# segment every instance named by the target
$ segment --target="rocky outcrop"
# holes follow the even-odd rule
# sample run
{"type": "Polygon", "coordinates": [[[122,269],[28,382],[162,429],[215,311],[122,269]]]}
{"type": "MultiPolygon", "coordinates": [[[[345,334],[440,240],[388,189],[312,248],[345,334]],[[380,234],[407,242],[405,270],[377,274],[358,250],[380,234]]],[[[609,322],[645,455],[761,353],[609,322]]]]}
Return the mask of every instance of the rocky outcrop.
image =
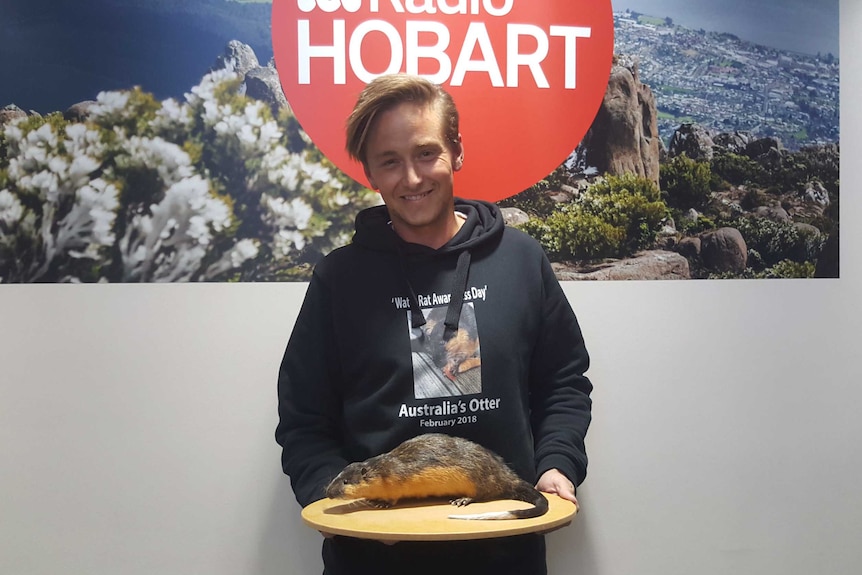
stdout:
{"type": "Polygon", "coordinates": [[[696,236],[691,236],[680,239],[676,247],[676,251],[690,261],[699,262],[702,246],[700,237],[696,236]]]}
{"type": "MultiPolygon", "coordinates": [[[[820,178],[838,173],[839,150],[834,144],[812,147],[798,151],[788,151],[776,138],[761,138],[749,142],[740,154],[759,165],[768,174],[786,174],[799,173],[801,165],[805,166],[810,179],[797,183],[784,179],[766,189],[763,184],[751,183],[733,185],[713,192],[713,206],[723,205],[730,209],[722,217],[735,217],[746,213],[775,221],[811,221],[826,216],[832,202],[827,187],[820,178]]],[[[734,146],[726,147],[717,143],[728,141],[721,137],[729,134],[720,134],[714,137],[714,150],[716,154],[736,153],[734,146]]]]}
{"type": "Polygon", "coordinates": [[[758,206],[751,212],[754,216],[780,222],[792,220],[787,211],[782,206],[758,206]]]}
{"type": "Polygon", "coordinates": [[[830,205],[830,200],[828,192],[823,184],[816,180],[808,181],[806,188],[802,194],[803,198],[810,203],[817,204],[824,207],[830,205]]]}
{"type": "Polygon", "coordinates": [[[268,104],[276,117],[280,110],[289,106],[285,96],[275,67],[271,65],[261,66],[253,49],[248,45],[232,39],[227,45],[224,54],[218,57],[213,69],[222,69],[226,67],[231,67],[244,78],[241,89],[247,96],[268,104]]]}
{"type": "Polygon", "coordinates": [[[14,104],[10,104],[0,109],[0,128],[15,119],[25,117],[29,114],[14,104]]]}
{"type": "Polygon", "coordinates": [[[674,249],[700,272],[704,271],[714,273],[741,273],[746,269],[748,254],[747,246],[741,234],[737,229],[725,227],[698,235],[682,238],[674,249]]]}
{"type": "Polygon", "coordinates": [[[699,125],[691,123],[684,123],[675,131],[671,139],[668,150],[668,156],[675,157],[684,154],[693,160],[708,161],[712,159],[714,155],[714,149],[715,143],[709,131],[705,128],[699,125]]]}
{"type": "Polygon", "coordinates": [[[253,69],[260,67],[259,61],[253,49],[248,45],[236,40],[231,40],[228,43],[223,54],[217,57],[213,70],[222,69],[231,65],[237,73],[244,76],[253,69]]]}
{"type": "Polygon", "coordinates": [[[720,273],[725,272],[740,273],[746,269],[747,261],[747,246],[740,232],[734,228],[724,227],[700,235],[700,258],[705,268],[711,271],[720,273]]]}
{"type": "MultiPolygon", "coordinates": [[[[255,53],[251,47],[239,41],[231,40],[227,45],[223,54],[218,57],[212,69],[222,69],[229,66],[242,76],[244,81],[240,90],[251,98],[261,101],[269,105],[275,117],[280,110],[289,106],[283,92],[277,72],[273,66],[261,66],[255,53]]],[[[91,107],[98,103],[92,100],[86,100],[73,105],[63,112],[64,119],[71,122],[84,122],[89,118],[91,107]]],[[[12,118],[28,114],[16,106],[10,105],[0,110],[0,125],[12,118]]]]}
{"type": "Polygon", "coordinates": [[[657,115],[655,98],[650,88],[640,81],[636,65],[618,59],[612,68],[610,78],[602,104],[578,152],[580,165],[594,168],[600,173],[615,175],[633,173],[659,183],[659,159],[661,142],[657,126],[657,115]]]}
{"type": "Polygon", "coordinates": [[[276,115],[281,108],[288,108],[289,105],[283,92],[278,74],[275,68],[268,66],[251,69],[245,75],[246,95],[257,100],[267,103],[276,115]]]}
{"type": "Polygon", "coordinates": [[[769,137],[752,140],[746,147],[745,154],[746,155],[753,159],[757,159],[769,154],[775,154],[780,152],[784,149],[781,143],[777,138],[769,137]]]}
{"type": "Polygon", "coordinates": [[[767,137],[754,139],[748,133],[739,131],[716,133],[698,124],[692,123],[684,123],[673,133],[668,149],[668,157],[673,157],[683,154],[694,160],[703,161],[710,161],[718,153],[731,153],[745,156],[762,163],[774,163],[780,160],[786,153],[779,139],[772,137],[767,137]]]}
{"type": "Polygon", "coordinates": [[[63,114],[64,119],[71,122],[83,122],[89,119],[91,107],[97,104],[97,102],[93,100],[87,100],[75,104],[69,107],[63,114]]]}
{"type": "Polygon", "coordinates": [[[802,235],[815,240],[820,239],[822,235],[820,229],[813,225],[802,222],[794,222],[793,225],[802,235]]]}
{"type": "Polygon", "coordinates": [[[500,210],[504,219],[505,224],[511,226],[516,226],[524,224],[528,222],[530,218],[528,214],[519,208],[509,207],[502,207],[500,210]]]}
{"type": "Polygon", "coordinates": [[[577,280],[662,280],[691,279],[689,264],[685,257],[673,252],[658,250],[639,252],[633,258],[605,262],[589,268],[576,268],[563,263],[552,263],[553,268],[558,279],[562,281],[577,280]]]}
{"type": "Polygon", "coordinates": [[[726,132],[720,133],[712,138],[714,147],[730,153],[739,155],[745,153],[748,145],[751,141],[751,137],[747,132],[736,131],[732,132],[726,132]]]}

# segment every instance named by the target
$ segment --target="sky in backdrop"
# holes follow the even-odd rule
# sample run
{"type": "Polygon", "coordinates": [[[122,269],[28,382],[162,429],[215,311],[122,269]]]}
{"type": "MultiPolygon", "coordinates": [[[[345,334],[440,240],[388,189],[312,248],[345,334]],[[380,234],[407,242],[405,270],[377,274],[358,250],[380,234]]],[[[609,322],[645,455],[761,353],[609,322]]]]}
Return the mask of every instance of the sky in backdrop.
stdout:
{"type": "Polygon", "coordinates": [[[839,57],[839,0],[611,0],[614,11],[632,10],[659,17],[671,17],[676,23],[690,28],[732,33],[745,40],[776,48],[810,54],[832,54],[839,57]]]}

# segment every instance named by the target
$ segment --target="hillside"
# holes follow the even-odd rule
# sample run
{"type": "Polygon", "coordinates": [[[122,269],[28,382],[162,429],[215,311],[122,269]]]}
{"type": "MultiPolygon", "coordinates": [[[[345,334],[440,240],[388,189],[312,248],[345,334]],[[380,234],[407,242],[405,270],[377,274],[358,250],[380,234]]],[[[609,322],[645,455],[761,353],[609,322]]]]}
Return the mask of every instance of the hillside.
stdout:
{"type": "Polygon", "coordinates": [[[137,84],[160,99],[181,96],[208,71],[229,40],[236,39],[250,45],[263,63],[272,57],[270,33],[271,3],[237,2],[222,0],[81,0],[71,3],[48,0],[2,0],[0,27],[0,79],[0,106],[13,103],[24,109],[44,113],[64,109],[79,101],[93,99],[100,91],[131,88],[137,84]]]}

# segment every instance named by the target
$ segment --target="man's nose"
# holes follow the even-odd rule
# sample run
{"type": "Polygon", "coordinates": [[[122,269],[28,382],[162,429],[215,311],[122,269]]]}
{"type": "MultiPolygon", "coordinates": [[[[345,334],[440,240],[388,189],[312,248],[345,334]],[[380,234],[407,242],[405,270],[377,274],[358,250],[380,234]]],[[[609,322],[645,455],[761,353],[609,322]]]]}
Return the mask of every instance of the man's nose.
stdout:
{"type": "Polygon", "coordinates": [[[414,186],[419,184],[423,180],[419,172],[418,167],[415,162],[407,161],[404,165],[404,177],[405,183],[409,186],[414,186]]]}

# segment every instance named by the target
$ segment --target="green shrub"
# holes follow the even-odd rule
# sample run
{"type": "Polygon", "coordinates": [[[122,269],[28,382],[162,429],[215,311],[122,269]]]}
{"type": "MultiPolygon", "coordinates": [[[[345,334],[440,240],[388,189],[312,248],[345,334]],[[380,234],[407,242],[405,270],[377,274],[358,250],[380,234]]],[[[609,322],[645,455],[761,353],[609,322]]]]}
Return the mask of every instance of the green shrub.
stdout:
{"type": "Polygon", "coordinates": [[[532,219],[521,228],[537,239],[552,259],[597,259],[609,257],[623,257],[653,244],[663,221],[668,215],[667,205],[660,199],[660,192],[652,181],[630,174],[618,177],[611,176],[588,189],[577,201],[559,207],[544,220],[532,219]]]}
{"type": "Polygon", "coordinates": [[[661,189],[666,193],[668,205],[682,209],[692,208],[701,209],[708,203],[710,197],[712,176],[710,165],[705,162],[698,162],[683,155],[679,155],[660,167],[660,177],[661,189]]]}
{"type": "Polygon", "coordinates": [[[762,277],[771,279],[792,278],[814,278],[815,266],[811,261],[798,262],[787,260],[782,260],[770,268],[764,270],[762,277]]]}
{"type": "Polygon", "coordinates": [[[520,209],[534,217],[541,218],[547,217],[557,208],[557,203],[549,197],[547,192],[561,189],[566,185],[572,185],[570,172],[564,162],[544,178],[526,190],[516,195],[497,202],[499,207],[512,207],[520,209]]]}
{"type": "Polygon", "coordinates": [[[763,168],[756,162],[745,156],[731,153],[716,154],[711,161],[710,166],[711,170],[714,174],[735,185],[761,181],[763,177],[763,168]]]}
{"type": "Polygon", "coordinates": [[[706,275],[708,279],[773,279],[814,278],[815,266],[812,262],[795,262],[788,260],[782,260],[773,266],[760,271],[755,271],[754,267],[750,266],[741,272],[730,272],[714,273],[706,275]]]}
{"type": "Polygon", "coordinates": [[[717,228],[716,223],[710,218],[702,214],[698,214],[697,219],[693,220],[683,218],[677,213],[674,218],[677,223],[677,230],[684,235],[695,235],[717,228]]]}
{"type": "Polygon", "coordinates": [[[543,222],[533,219],[524,226],[525,231],[537,238],[544,247],[550,258],[557,260],[576,259],[596,259],[613,256],[621,252],[625,232],[594,215],[575,210],[561,209],[550,216],[543,222]]]}
{"type": "Polygon", "coordinates": [[[769,198],[767,194],[757,188],[753,188],[746,192],[740,201],[740,205],[746,210],[751,211],[758,207],[767,205],[769,202],[769,198]]]}
{"type": "Polygon", "coordinates": [[[533,217],[540,218],[546,217],[552,213],[557,205],[546,193],[546,180],[542,181],[522,192],[514,196],[499,201],[498,206],[502,208],[505,207],[518,208],[533,217]]]}
{"type": "Polygon", "coordinates": [[[84,122],[66,121],[60,113],[16,119],[0,127],[0,283],[61,282],[266,281],[309,276],[310,262],[349,240],[356,211],[377,201],[377,196],[334,168],[306,138],[288,111],[273,119],[269,106],[239,93],[240,77],[228,69],[208,73],[181,101],[170,99],[161,102],[139,89],[99,93],[84,122]]]}
{"type": "Polygon", "coordinates": [[[754,250],[759,254],[764,266],[773,266],[784,260],[800,263],[816,261],[822,248],[824,241],[822,234],[799,228],[791,222],[778,222],[763,218],[739,218],[730,224],[740,231],[749,249],[754,250]]]}

